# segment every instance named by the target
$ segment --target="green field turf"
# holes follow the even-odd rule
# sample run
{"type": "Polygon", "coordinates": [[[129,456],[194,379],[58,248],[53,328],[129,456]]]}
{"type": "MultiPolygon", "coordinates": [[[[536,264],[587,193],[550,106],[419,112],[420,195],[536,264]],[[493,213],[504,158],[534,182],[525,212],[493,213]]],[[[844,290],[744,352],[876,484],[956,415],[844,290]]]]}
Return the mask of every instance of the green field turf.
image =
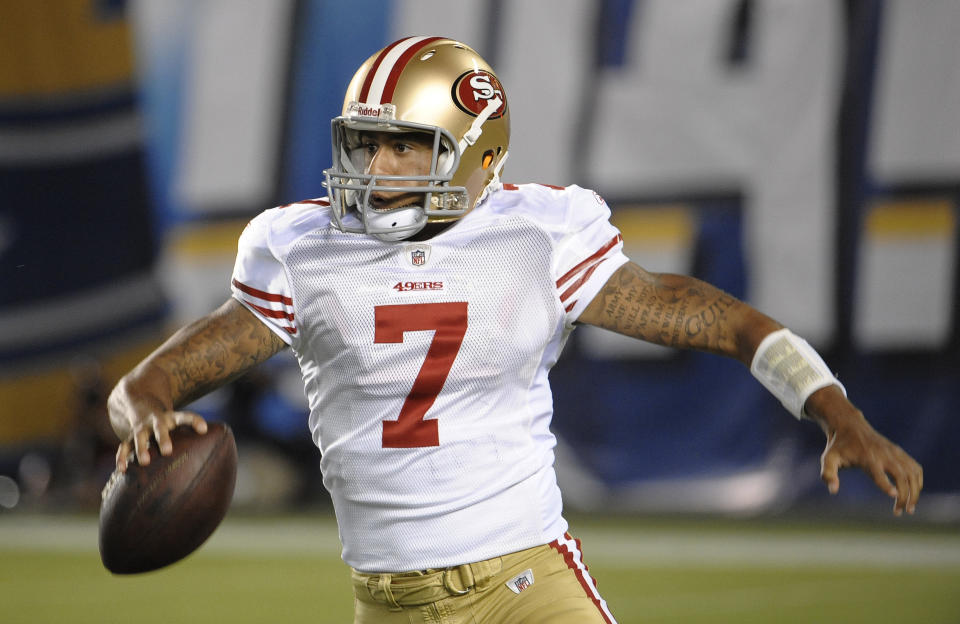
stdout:
{"type": "MultiPolygon", "coordinates": [[[[960,624],[960,536],[957,531],[913,525],[874,527],[781,526],[755,523],[576,518],[572,523],[601,591],[621,624],[637,622],[672,623],[865,623],[908,622],[912,624],[960,624]]],[[[83,623],[165,624],[185,622],[278,623],[350,623],[352,607],[348,570],[339,559],[335,527],[326,512],[310,518],[228,518],[208,544],[186,560],[161,571],[133,577],[113,577],[102,568],[96,550],[96,518],[59,518],[0,514],[0,621],[6,624],[83,623]]]]}

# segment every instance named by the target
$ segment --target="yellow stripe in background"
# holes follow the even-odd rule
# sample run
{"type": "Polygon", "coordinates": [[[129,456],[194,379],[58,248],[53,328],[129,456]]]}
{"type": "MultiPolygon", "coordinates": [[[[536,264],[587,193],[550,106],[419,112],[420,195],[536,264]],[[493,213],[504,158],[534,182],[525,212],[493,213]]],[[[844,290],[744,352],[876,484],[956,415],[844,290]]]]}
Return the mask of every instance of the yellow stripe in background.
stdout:
{"type": "Polygon", "coordinates": [[[626,240],[632,242],[641,242],[645,245],[660,243],[673,245],[686,244],[694,237],[695,223],[688,205],[682,204],[663,204],[652,206],[619,205],[612,214],[611,223],[620,230],[626,240]]]}
{"type": "Polygon", "coordinates": [[[135,74],[129,21],[120,17],[106,17],[96,5],[104,3],[94,0],[8,0],[0,3],[0,98],[9,97],[62,94],[75,91],[92,90],[128,83],[135,74]]]}
{"type": "Polygon", "coordinates": [[[210,223],[198,224],[191,224],[178,227],[171,231],[166,242],[166,248],[176,256],[184,259],[226,255],[232,257],[237,253],[237,246],[239,237],[249,220],[242,219],[210,223]]]}
{"type": "MultiPolygon", "coordinates": [[[[62,439],[74,424],[80,404],[80,389],[70,362],[63,362],[42,370],[0,377],[0,445],[22,444],[40,441],[52,442],[62,439]]],[[[105,356],[98,361],[107,393],[120,377],[135,366],[161,342],[162,336],[158,335],[153,338],[148,338],[105,356]]]]}
{"type": "Polygon", "coordinates": [[[866,233],[870,239],[905,239],[928,238],[952,238],[956,225],[956,210],[951,200],[944,198],[933,198],[875,202],[868,210],[865,222],[866,233]]]}

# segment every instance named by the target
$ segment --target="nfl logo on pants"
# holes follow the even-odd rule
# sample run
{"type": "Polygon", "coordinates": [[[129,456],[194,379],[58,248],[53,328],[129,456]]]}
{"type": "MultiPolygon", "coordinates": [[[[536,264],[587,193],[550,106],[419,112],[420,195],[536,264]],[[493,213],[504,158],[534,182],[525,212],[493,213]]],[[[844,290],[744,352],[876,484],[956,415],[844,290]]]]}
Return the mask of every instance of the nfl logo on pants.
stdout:
{"type": "Polygon", "coordinates": [[[534,580],[532,569],[528,569],[520,574],[510,579],[506,584],[509,589],[515,593],[518,594],[533,584],[534,580]]]}

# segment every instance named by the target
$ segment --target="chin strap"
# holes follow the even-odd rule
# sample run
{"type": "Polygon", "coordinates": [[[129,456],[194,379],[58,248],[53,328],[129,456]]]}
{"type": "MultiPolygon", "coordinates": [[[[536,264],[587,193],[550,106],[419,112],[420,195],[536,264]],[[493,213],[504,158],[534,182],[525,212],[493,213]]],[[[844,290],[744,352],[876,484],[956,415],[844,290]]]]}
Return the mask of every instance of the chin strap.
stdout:
{"type": "Polygon", "coordinates": [[[482,126],[499,108],[503,102],[501,98],[496,98],[488,100],[486,106],[473,122],[470,128],[464,135],[459,144],[461,156],[468,147],[474,145],[482,133],[482,126]]]}
{"type": "MultiPolygon", "coordinates": [[[[467,148],[475,144],[482,133],[482,126],[499,108],[503,102],[501,98],[495,98],[488,101],[485,107],[473,122],[458,144],[461,158],[467,148]]],[[[491,192],[500,188],[499,174],[507,158],[506,151],[495,167],[492,179],[484,188],[477,199],[478,204],[491,192]]],[[[448,152],[438,157],[437,170],[442,175],[447,175],[451,173],[449,170],[453,162],[452,154],[448,152]]]]}
{"type": "Polygon", "coordinates": [[[509,151],[505,151],[493,171],[493,175],[490,181],[482,190],[476,202],[478,204],[484,200],[490,193],[500,190],[503,187],[500,179],[500,174],[509,155],[509,151]]]}
{"type": "MultiPolygon", "coordinates": [[[[474,145],[482,133],[482,125],[499,109],[503,102],[500,97],[488,100],[485,107],[474,121],[459,143],[461,157],[468,147],[474,145]]],[[[476,201],[478,203],[484,200],[490,192],[498,190],[502,186],[500,180],[499,175],[508,157],[508,152],[505,152],[493,170],[493,176],[488,184],[485,185],[476,201]]]]}

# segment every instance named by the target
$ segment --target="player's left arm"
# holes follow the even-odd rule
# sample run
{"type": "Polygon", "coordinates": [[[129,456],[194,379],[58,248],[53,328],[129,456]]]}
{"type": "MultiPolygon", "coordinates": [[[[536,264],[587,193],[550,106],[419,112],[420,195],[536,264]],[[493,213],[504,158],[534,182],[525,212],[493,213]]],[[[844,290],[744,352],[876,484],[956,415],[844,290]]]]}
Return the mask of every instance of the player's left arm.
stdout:
{"type": "MultiPolygon", "coordinates": [[[[784,328],[781,324],[727,293],[703,281],[686,276],[648,272],[629,261],[617,270],[580,316],[578,322],[596,326],[653,343],[676,348],[701,350],[734,358],[750,367],[759,346],[768,335],[784,328]]],[[[894,514],[913,513],[922,487],[922,467],[902,449],[877,432],[837,385],[829,385],[812,392],[803,405],[804,413],[819,423],[827,438],[827,445],[821,459],[821,476],[832,494],[839,489],[838,469],[855,465],[870,475],[879,488],[895,499],[894,514]]]]}

